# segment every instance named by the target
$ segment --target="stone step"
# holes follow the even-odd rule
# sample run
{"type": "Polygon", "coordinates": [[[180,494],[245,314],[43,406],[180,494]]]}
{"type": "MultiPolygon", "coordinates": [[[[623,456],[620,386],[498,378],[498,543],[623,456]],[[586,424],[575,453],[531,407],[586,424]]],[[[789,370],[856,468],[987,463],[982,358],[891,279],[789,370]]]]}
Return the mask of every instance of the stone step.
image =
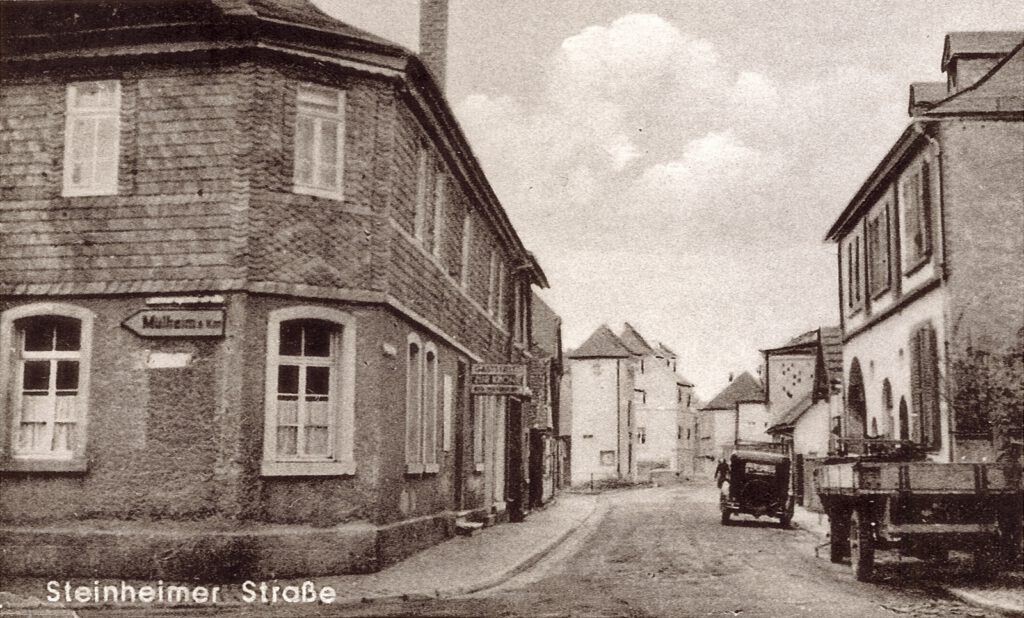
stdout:
{"type": "Polygon", "coordinates": [[[456,533],[463,536],[472,536],[484,528],[484,522],[477,522],[461,519],[456,521],[455,528],[456,533]]]}

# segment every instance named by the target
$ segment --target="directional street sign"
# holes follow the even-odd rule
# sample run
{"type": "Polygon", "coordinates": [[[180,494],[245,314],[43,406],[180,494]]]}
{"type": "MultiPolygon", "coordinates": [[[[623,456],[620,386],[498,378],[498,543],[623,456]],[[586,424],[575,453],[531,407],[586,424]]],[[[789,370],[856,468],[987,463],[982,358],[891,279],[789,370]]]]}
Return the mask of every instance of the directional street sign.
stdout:
{"type": "Polygon", "coordinates": [[[147,309],[136,312],[121,324],[129,330],[142,337],[186,338],[207,337],[218,337],[224,335],[225,314],[223,309],[198,310],[171,309],[167,310],[147,309]]]}

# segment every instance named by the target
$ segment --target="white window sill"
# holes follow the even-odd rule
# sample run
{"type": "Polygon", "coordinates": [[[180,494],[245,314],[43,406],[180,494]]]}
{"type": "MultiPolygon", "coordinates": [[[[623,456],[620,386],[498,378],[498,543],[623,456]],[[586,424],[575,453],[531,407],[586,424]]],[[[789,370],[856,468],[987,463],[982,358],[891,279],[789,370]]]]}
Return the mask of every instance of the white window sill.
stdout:
{"type": "Polygon", "coordinates": [[[61,192],[62,197],[76,197],[99,196],[110,196],[118,194],[117,187],[89,187],[69,188],[65,187],[61,192]]]}
{"type": "Polygon", "coordinates": [[[261,476],[339,476],[354,475],[356,470],[355,462],[349,461],[311,461],[307,462],[267,461],[261,461],[261,476]]]}
{"type": "Polygon", "coordinates": [[[478,473],[480,473],[484,472],[485,468],[485,464],[483,463],[476,463],[475,466],[474,471],[478,473]]]}
{"type": "Polygon", "coordinates": [[[56,472],[85,473],[88,469],[88,462],[84,459],[28,459],[22,458],[0,462],[0,471],[5,472],[56,472]]]}
{"type": "Polygon", "coordinates": [[[328,190],[297,185],[293,185],[293,192],[297,194],[308,195],[332,200],[343,201],[344,197],[342,192],[338,191],[334,192],[328,190]]]}
{"type": "Polygon", "coordinates": [[[406,474],[437,474],[440,470],[440,464],[436,463],[406,463],[406,474]]]}

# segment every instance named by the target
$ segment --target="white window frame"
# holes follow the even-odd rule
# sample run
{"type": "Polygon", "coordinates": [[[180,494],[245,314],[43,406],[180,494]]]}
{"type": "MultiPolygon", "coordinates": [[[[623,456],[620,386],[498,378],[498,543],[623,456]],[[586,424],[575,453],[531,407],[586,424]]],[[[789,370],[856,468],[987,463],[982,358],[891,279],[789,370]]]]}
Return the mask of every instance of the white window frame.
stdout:
{"type": "Polygon", "coordinates": [[[0,401],[6,404],[0,410],[5,412],[0,420],[0,469],[14,471],[85,471],[88,430],[93,326],[96,315],[89,310],[75,305],[47,302],[19,306],[0,313],[0,401]],[[46,316],[54,316],[78,320],[80,327],[80,345],[75,357],[79,364],[79,373],[76,429],[77,436],[75,449],[68,454],[54,455],[43,453],[15,453],[13,428],[21,422],[15,390],[21,387],[21,367],[16,320],[46,316]]]}
{"type": "Polygon", "coordinates": [[[417,149],[417,167],[415,205],[414,234],[417,241],[424,244],[426,233],[426,222],[427,182],[428,152],[426,146],[420,144],[417,149]]]}
{"type": "Polygon", "coordinates": [[[305,83],[297,86],[295,98],[295,117],[293,141],[293,192],[338,200],[342,200],[344,196],[345,141],[346,130],[345,120],[346,92],[338,89],[305,83]],[[326,122],[336,122],[336,156],[334,189],[317,180],[318,171],[322,166],[320,162],[320,146],[326,122]],[[312,152],[312,168],[313,180],[307,183],[299,180],[299,168],[300,150],[298,125],[302,118],[311,119],[314,125],[312,152]],[[314,107],[304,107],[302,104],[317,105],[311,98],[320,96],[325,100],[332,96],[336,97],[336,111],[332,112],[314,107]]]}
{"type": "Polygon", "coordinates": [[[267,356],[265,380],[265,402],[263,458],[260,473],[264,476],[334,476],[355,474],[356,468],[353,451],[354,427],[356,318],[351,314],[336,309],[314,306],[295,306],[270,311],[267,323],[267,356]],[[319,320],[331,323],[337,328],[332,341],[337,350],[332,363],[331,387],[340,395],[332,399],[329,415],[331,452],[325,457],[303,457],[283,458],[277,455],[277,411],[277,371],[281,358],[279,353],[281,324],[293,320],[319,320]]]}
{"type": "Polygon", "coordinates": [[[472,421],[473,443],[473,450],[472,454],[474,465],[475,472],[482,472],[485,468],[487,443],[485,434],[486,426],[487,411],[491,406],[491,396],[473,396],[472,401],[473,417],[472,421]]]}
{"type": "Polygon", "coordinates": [[[432,252],[435,258],[442,259],[442,248],[444,229],[444,210],[446,202],[447,181],[442,169],[438,169],[435,180],[434,199],[434,217],[433,240],[432,252]]]}
{"type": "Polygon", "coordinates": [[[505,299],[506,277],[506,271],[504,261],[499,258],[498,263],[498,271],[496,299],[496,317],[500,325],[505,328],[507,315],[505,299]]]}
{"type": "Polygon", "coordinates": [[[439,380],[439,370],[440,366],[438,350],[432,342],[423,342],[419,336],[411,332],[407,339],[406,352],[406,474],[431,474],[439,472],[438,454],[440,445],[438,444],[439,380]],[[410,452],[411,433],[415,428],[418,439],[415,452],[410,452]],[[410,357],[409,352],[414,344],[418,347],[419,352],[415,364],[410,357]],[[413,376],[417,378],[417,391],[413,392],[413,376]]]}
{"type": "Polygon", "coordinates": [[[72,83],[67,86],[66,94],[62,197],[116,195],[118,191],[121,131],[120,113],[121,105],[121,86],[119,80],[98,80],[72,83]],[[91,121],[93,135],[90,141],[92,154],[87,160],[92,172],[89,181],[77,184],[73,184],[73,175],[75,143],[77,139],[73,129],[77,121],[91,121]],[[79,106],[79,92],[82,87],[97,84],[113,85],[113,101],[108,105],[98,105],[93,107],[79,106]],[[99,124],[106,120],[113,120],[113,151],[109,157],[99,157],[98,147],[99,141],[99,124]],[[105,182],[97,182],[101,165],[109,166],[105,182]]]}
{"type": "Polygon", "coordinates": [[[442,380],[442,449],[445,453],[451,451],[452,445],[452,430],[454,407],[454,380],[452,375],[448,374],[444,374],[442,380]]]}
{"type": "Polygon", "coordinates": [[[497,311],[496,292],[498,258],[497,252],[492,250],[490,255],[489,270],[488,296],[487,311],[489,316],[495,317],[497,311]]]}
{"type": "Polygon", "coordinates": [[[468,289],[470,280],[470,272],[473,230],[473,225],[471,212],[467,212],[463,224],[462,250],[461,261],[461,285],[464,289],[468,289]]]}

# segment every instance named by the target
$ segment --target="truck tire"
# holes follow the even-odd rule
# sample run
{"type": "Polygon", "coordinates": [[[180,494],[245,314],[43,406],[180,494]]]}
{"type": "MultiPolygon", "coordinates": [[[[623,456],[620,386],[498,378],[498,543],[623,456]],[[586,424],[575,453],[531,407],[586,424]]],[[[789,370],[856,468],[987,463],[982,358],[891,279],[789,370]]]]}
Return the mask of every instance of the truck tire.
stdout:
{"type": "Polygon", "coordinates": [[[846,513],[842,510],[838,508],[831,508],[828,512],[830,530],[829,534],[830,542],[830,562],[840,564],[848,554],[849,548],[848,542],[847,517],[846,513]]]}
{"type": "Polygon", "coordinates": [[[791,514],[785,514],[780,516],[779,523],[780,527],[786,529],[790,527],[792,516],[791,514]]]}
{"type": "Polygon", "coordinates": [[[859,510],[853,510],[850,516],[849,535],[851,566],[857,581],[870,581],[873,573],[875,549],[873,543],[869,519],[859,510]]]}
{"type": "Polygon", "coordinates": [[[729,510],[723,509],[721,512],[721,525],[730,525],[730,518],[731,514],[729,510]]]}

